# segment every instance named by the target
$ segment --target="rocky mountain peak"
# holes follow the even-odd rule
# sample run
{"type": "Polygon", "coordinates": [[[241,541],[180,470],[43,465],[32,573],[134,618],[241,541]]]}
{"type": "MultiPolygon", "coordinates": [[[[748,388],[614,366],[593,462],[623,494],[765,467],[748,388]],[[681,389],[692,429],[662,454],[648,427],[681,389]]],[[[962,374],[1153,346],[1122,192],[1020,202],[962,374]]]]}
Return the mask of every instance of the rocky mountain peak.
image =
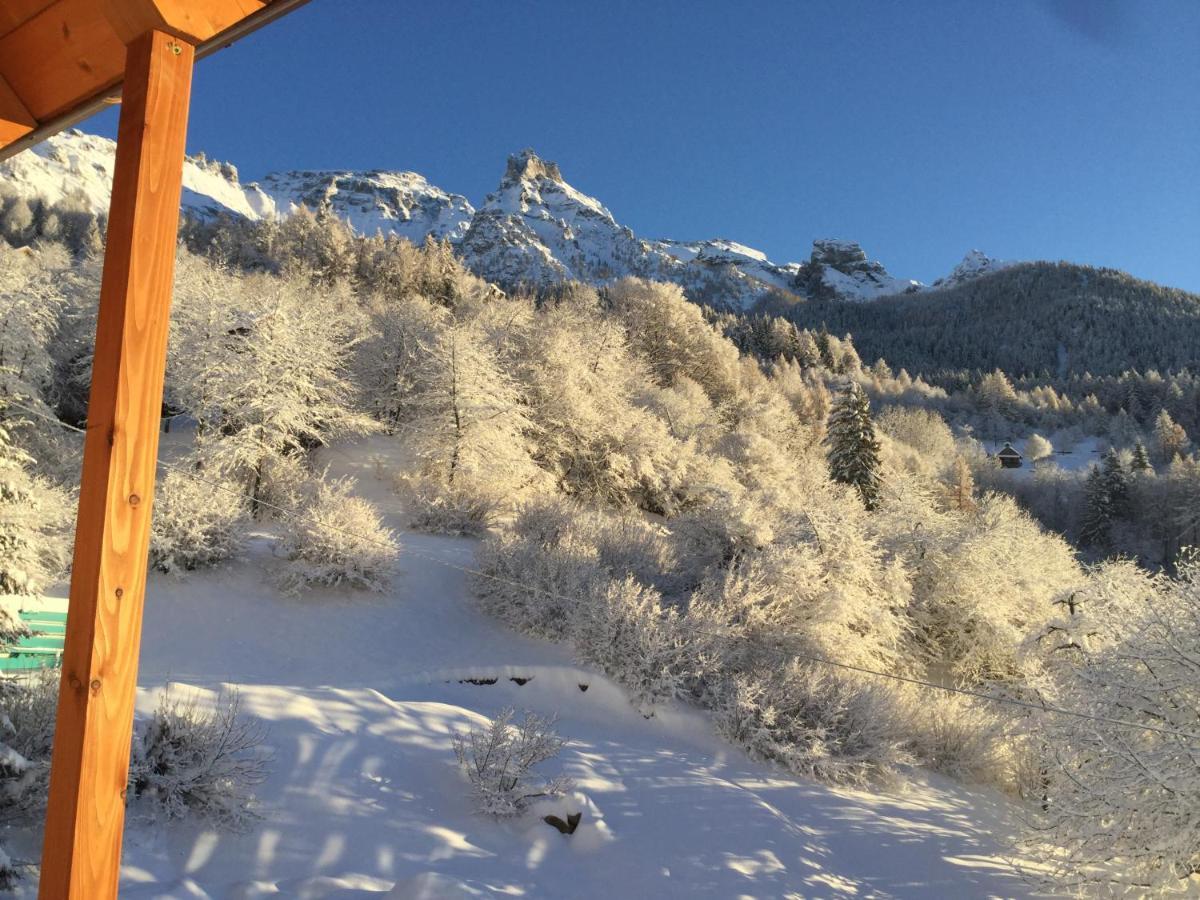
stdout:
{"type": "MultiPolygon", "coordinates": [[[[644,240],[623,224],[597,199],[567,184],[558,165],[527,149],[511,155],[498,188],[477,209],[462,195],[446,192],[415,172],[383,170],[355,171],[343,170],[278,172],[267,176],[262,186],[239,182],[236,167],[198,155],[185,161],[183,206],[195,215],[233,214],[253,219],[287,215],[295,208],[328,206],[361,234],[390,233],[420,243],[427,235],[450,240],[469,267],[486,278],[505,285],[546,284],[568,278],[600,284],[629,275],[676,282],[695,300],[722,307],[748,309],[767,292],[780,291],[836,300],[861,301],[923,289],[919,283],[893,277],[854,240],[816,239],[807,263],[774,263],[762,252],[732,240],[644,240]]],[[[0,190],[54,203],[75,197],[100,215],[107,211],[115,144],[108,139],[69,130],[32,149],[0,163],[0,190]]],[[[944,288],[1008,264],[972,250],[952,273],[934,284],[944,288]]]]}
{"type": "Polygon", "coordinates": [[[871,260],[858,242],[833,239],[818,239],[813,242],[811,257],[798,278],[798,286],[811,297],[832,297],[853,301],[867,301],[882,296],[919,290],[923,287],[919,282],[893,277],[880,262],[871,260]]]}
{"type": "Polygon", "coordinates": [[[532,148],[527,148],[508,157],[504,181],[508,182],[527,181],[539,179],[546,179],[560,183],[564,182],[560,169],[556,163],[541,159],[532,148]]]}
{"type": "Polygon", "coordinates": [[[950,274],[933,282],[932,288],[943,288],[952,287],[972,279],[1011,266],[1011,262],[1000,260],[989,256],[977,249],[972,249],[966,254],[961,262],[954,268],[950,274]]]}
{"type": "MultiPolygon", "coordinates": [[[[830,266],[844,272],[848,272],[866,266],[871,266],[866,253],[857,242],[833,239],[814,239],[810,262],[830,266]]],[[[879,262],[873,265],[880,266],[879,262]]]]}

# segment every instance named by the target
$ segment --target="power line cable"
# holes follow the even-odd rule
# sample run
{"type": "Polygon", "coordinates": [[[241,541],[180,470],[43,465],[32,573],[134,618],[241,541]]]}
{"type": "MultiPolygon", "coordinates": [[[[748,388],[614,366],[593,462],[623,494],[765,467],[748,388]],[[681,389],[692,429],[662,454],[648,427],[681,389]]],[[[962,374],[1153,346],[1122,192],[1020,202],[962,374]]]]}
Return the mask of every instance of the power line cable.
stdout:
{"type": "MultiPolygon", "coordinates": [[[[1032,711],[1063,716],[1135,730],[1200,742],[1200,735],[1148,724],[1087,713],[1046,704],[995,695],[841,662],[810,654],[783,650],[758,643],[760,649],[775,654],[782,662],[790,662],[797,659],[938,691],[965,696],[991,703],[1003,704],[1032,711]]],[[[462,573],[574,604],[580,599],[471,567],[461,566],[407,546],[400,546],[319,520],[300,509],[290,508],[256,498],[246,492],[206,478],[186,468],[160,459],[158,464],[215,489],[272,510],[287,518],[302,520],[373,545],[393,551],[397,550],[462,573]]],[[[52,416],[9,399],[8,405],[77,433],[86,434],[86,430],[61,421],[52,416]]],[[[717,639],[729,636],[686,625],[691,633],[717,639]]]]}

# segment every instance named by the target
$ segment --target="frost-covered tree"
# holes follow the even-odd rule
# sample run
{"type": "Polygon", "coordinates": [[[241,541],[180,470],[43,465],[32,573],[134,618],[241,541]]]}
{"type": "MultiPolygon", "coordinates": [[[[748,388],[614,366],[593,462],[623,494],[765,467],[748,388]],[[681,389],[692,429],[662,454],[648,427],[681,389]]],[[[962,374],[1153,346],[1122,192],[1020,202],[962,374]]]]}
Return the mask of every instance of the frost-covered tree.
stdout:
{"type": "Polygon", "coordinates": [[[64,301],[64,289],[74,280],[69,267],[69,260],[60,247],[51,246],[16,250],[0,242],[0,394],[18,398],[45,414],[51,413],[49,403],[53,398],[53,346],[64,301]]]}
{"type": "Polygon", "coordinates": [[[908,610],[917,644],[927,661],[958,679],[969,682],[1020,677],[1023,669],[1017,654],[1027,634],[1049,617],[1051,601],[1080,577],[1072,548],[1062,538],[1044,531],[1011,498],[993,493],[983,495],[975,512],[938,511],[911,490],[895,492],[870,519],[879,541],[901,560],[911,579],[911,604],[908,610]]]}
{"type": "Polygon", "coordinates": [[[468,484],[515,491],[535,478],[528,436],[533,427],[518,387],[478,327],[459,325],[442,328],[429,336],[427,350],[417,371],[413,372],[411,389],[405,401],[405,416],[414,436],[410,439],[426,471],[451,487],[468,484]]]}
{"type": "Polygon", "coordinates": [[[1153,440],[1156,452],[1160,461],[1167,464],[1178,455],[1182,455],[1187,449],[1190,443],[1187,433],[1182,427],[1175,422],[1167,410],[1162,409],[1155,420],[1153,428],[1153,440]]]}
{"type": "Polygon", "coordinates": [[[880,447],[871,418],[869,400],[858,382],[851,382],[850,387],[836,400],[830,415],[827,438],[831,478],[835,481],[853,486],[858,492],[867,510],[875,509],[880,501],[882,484],[880,456],[880,447]]]}
{"type": "Polygon", "coordinates": [[[656,703],[672,700],[684,694],[686,677],[695,667],[694,649],[675,609],[663,607],[658,591],[640,585],[631,575],[608,583],[579,605],[572,628],[577,655],[583,663],[596,666],[627,690],[633,703],[647,713],[656,703]]]}
{"type": "Polygon", "coordinates": [[[686,299],[678,286],[627,277],[607,289],[607,296],[613,308],[626,325],[629,345],[648,365],[652,374],[661,384],[672,385],[679,377],[686,377],[701,385],[715,405],[719,405],[733,397],[738,380],[738,354],[736,348],[705,320],[700,308],[686,299]]]}
{"type": "Polygon", "coordinates": [[[347,288],[339,282],[315,288],[302,274],[285,277],[214,273],[206,263],[184,264],[177,293],[180,312],[172,393],[196,419],[207,465],[238,483],[253,499],[255,514],[281,473],[295,473],[307,450],[337,437],[362,433],[373,427],[369,419],[356,410],[355,390],[349,378],[350,354],[361,333],[361,320],[347,288]]]}
{"type": "Polygon", "coordinates": [[[969,465],[961,455],[956,455],[952,464],[949,477],[944,486],[944,491],[947,504],[953,509],[963,512],[970,512],[976,508],[974,479],[969,465]]]}
{"type": "Polygon", "coordinates": [[[1096,597],[1081,611],[1095,637],[1063,658],[1050,660],[1055,704],[1095,717],[1085,720],[1062,716],[1041,716],[1038,725],[1045,756],[1046,796],[1040,827],[1031,838],[1063,880],[1073,886],[1143,895],[1179,892],[1200,869],[1200,680],[1200,581],[1189,579],[1186,569],[1178,580],[1097,574],[1096,597]]]}
{"type": "MultiPolygon", "coordinates": [[[[66,562],[66,548],[62,533],[66,518],[66,503],[59,490],[31,474],[32,457],[14,443],[12,432],[13,419],[8,416],[10,409],[0,397],[0,595],[35,596],[53,579],[62,573],[66,562]]],[[[0,609],[0,633],[13,627],[6,614],[0,609]]]]}
{"type": "Polygon", "coordinates": [[[271,757],[263,745],[267,734],[259,722],[242,716],[237,692],[218,695],[211,707],[202,705],[197,697],[181,697],[165,691],[151,717],[138,729],[133,744],[129,778],[129,798],[146,805],[162,820],[173,820],[192,813],[219,828],[238,830],[255,819],[253,788],[266,779],[271,757]]]}
{"type": "MultiPolygon", "coordinates": [[[[0,680],[0,821],[9,826],[37,822],[46,801],[58,692],[58,673],[42,670],[35,673],[8,675],[0,680]]],[[[12,890],[23,874],[20,867],[12,860],[0,843],[0,890],[12,890]]]]}
{"type": "Polygon", "coordinates": [[[1050,441],[1039,434],[1035,433],[1026,440],[1025,447],[1025,454],[1026,458],[1033,462],[1048,458],[1053,454],[1053,447],[1050,441]]]}

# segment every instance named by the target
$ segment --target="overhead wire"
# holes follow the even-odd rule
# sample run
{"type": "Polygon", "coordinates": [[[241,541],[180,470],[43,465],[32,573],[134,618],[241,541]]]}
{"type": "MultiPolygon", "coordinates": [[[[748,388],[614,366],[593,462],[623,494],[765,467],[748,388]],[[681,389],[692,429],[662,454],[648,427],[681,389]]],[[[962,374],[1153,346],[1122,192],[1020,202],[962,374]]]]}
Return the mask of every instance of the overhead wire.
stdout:
{"type": "MultiPolygon", "coordinates": [[[[799,660],[996,704],[1002,704],[1039,713],[1069,717],[1090,722],[1200,742],[1200,735],[1156,725],[1078,711],[1045,703],[988,693],[852,664],[815,655],[760,644],[759,648],[775,655],[783,662],[799,660]]],[[[259,505],[289,519],[302,520],[369,544],[410,555],[467,575],[575,604],[580,599],[472,567],[459,565],[405,545],[398,547],[395,543],[316,519],[301,509],[288,507],[258,498],[244,491],[205,477],[190,468],[159,459],[159,465],[219,491],[259,505]]],[[[5,401],[7,405],[73,432],[86,435],[86,430],[62,421],[51,415],[10,398],[5,401]]],[[[683,626],[693,634],[721,640],[729,636],[690,625],[683,626]]]]}

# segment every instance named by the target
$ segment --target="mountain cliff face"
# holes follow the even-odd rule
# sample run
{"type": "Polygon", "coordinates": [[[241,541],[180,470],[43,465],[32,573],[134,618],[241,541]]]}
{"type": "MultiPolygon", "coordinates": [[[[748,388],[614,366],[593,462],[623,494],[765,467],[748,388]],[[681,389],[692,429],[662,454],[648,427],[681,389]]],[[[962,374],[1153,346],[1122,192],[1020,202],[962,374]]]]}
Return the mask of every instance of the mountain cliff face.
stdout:
{"type": "Polygon", "coordinates": [[[475,211],[466,197],[448,193],[433,185],[416,172],[363,171],[312,171],[273,173],[265,177],[263,187],[284,211],[301,206],[315,209],[327,204],[334,213],[345,219],[360,233],[390,232],[416,243],[423,241],[427,235],[457,243],[466,233],[475,211]]]}
{"type": "Polygon", "coordinates": [[[895,278],[877,261],[871,261],[860,245],[851,241],[825,239],[814,241],[811,255],[797,286],[810,297],[829,297],[858,302],[873,300],[879,297],[917,291],[924,287],[919,282],[895,278]]]}
{"type": "MultiPolygon", "coordinates": [[[[808,262],[773,263],[760,251],[727,239],[691,241],[643,239],[618,221],[600,201],[570,186],[557,165],[526,150],[511,157],[498,187],[476,210],[465,196],[444,191],[414,172],[370,171],[307,171],[271,173],[260,184],[241,184],[234,166],[191,156],[185,161],[183,208],[196,216],[226,214],[255,219],[289,214],[294,208],[327,206],[360,233],[388,232],[418,243],[430,236],[451,241],[470,269],[501,286],[543,286],[569,278],[599,284],[629,275],[675,282],[695,301],[744,310],[768,295],[783,294],[857,302],[925,289],[918,282],[894,277],[853,241],[816,240],[808,262]]],[[[70,130],[0,164],[0,192],[58,203],[69,201],[102,215],[107,212],[115,148],[112,140],[70,130]]],[[[1005,265],[973,250],[949,276],[934,283],[934,288],[952,287],[1005,265]]]]}

